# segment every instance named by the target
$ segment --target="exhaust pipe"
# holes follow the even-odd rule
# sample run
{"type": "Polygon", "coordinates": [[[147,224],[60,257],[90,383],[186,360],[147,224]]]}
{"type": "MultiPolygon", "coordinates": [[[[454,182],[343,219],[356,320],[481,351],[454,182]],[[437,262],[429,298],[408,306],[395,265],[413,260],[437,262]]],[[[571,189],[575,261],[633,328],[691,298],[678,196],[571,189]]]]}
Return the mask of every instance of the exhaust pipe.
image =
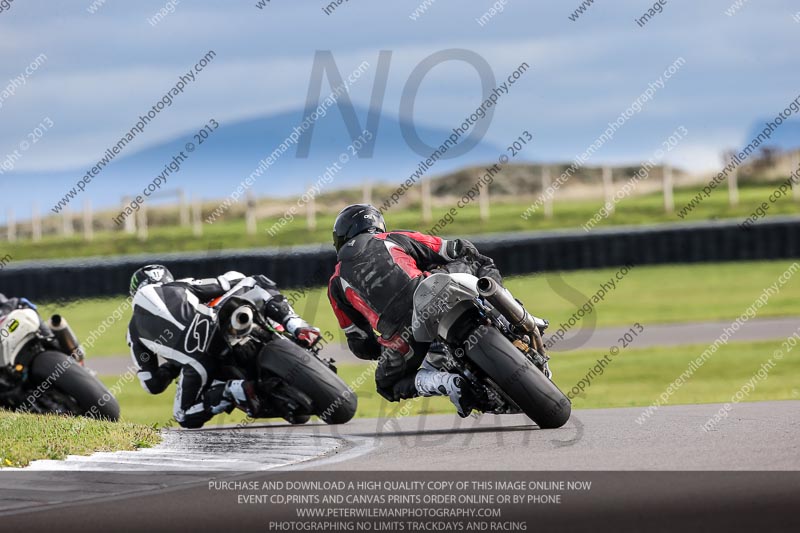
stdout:
{"type": "Polygon", "coordinates": [[[535,318],[515,299],[508,289],[504,288],[491,278],[483,277],[478,280],[477,285],[478,293],[485,299],[504,317],[509,321],[514,328],[523,330],[530,335],[536,348],[540,353],[544,354],[544,344],[541,337],[539,326],[544,326],[544,323],[539,324],[535,318]]]}
{"type": "Polygon", "coordinates": [[[85,353],[75,333],[65,318],[60,315],[56,314],[51,317],[48,323],[49,327],[53,333],[60,347],[78,362],[82,364],[85,358],[85,353]]]}
{"type": "Polygon", "coordinates": [[[231,321],[231,327],[237,336],[243,336],[249,334],[253,327],[254,321],[254,314],[252,309],[247,306],[242,306],[234,312],[231,321]]]}

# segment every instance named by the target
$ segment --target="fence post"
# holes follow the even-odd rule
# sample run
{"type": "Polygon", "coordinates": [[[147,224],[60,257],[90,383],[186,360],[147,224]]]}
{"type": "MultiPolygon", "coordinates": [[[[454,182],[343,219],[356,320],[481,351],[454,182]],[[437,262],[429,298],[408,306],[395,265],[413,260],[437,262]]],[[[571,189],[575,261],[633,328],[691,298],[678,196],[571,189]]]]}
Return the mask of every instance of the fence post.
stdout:
{"type": "Polygon", "coordinates": [[[91,200],[87,198],[84,203],[83,218],[83,229],[84,239],[87,241],[92,241],[94,236],[93,229],[93,214],[91,200]]]}
{"type": "Polygon", "coordinates": [[[542,197],[544,201],[544,216],[549,219],[553,217],[553,198],[545,192],[550,188],[552,183],[551,181],[550,166],[542,166],[542,197]]]}
{"type": "Polygon", "coordinates": [[[7,222],[6,226],[7,232],[7,240],[10,242],[16,242],[17,238],[17,233],[16,224],[15,213],[13,209],[8,209],[7,214],[7,222]]]}
{"type": "Polygon", "coordinates": [[[137,214],[138,216],[138,237],[140,241],[146,241],[148,238],[148,227],[147,208],[146,204],[142,204],[137,214]]]}
{"type": "Polygon", "coordinates": [[[42,238],[42,220],[38,203],[34,203],[32,210],[32,238],[34,242],[40,242],[42,238]]]}
{"type": "Polygon", "coordinates": [[[248,191],[247,196],[247,208],[245,216],[246,218],[246,230],[248,235],[255,235],[257,232],[256,205],[255,198],[252,191],[248,191]]]}
{"type": "Polygon", "coordinates": [[[662,175],[663,195],[665,212],[670,213],[674,212],[673,180],[672,170],[671,165],[665,164],[662,167],[662,175]]]}
{"type": "Polygon", "coordinates": [[[611,214],[615,212],[615,206],[613,202],[613,172],[612,168],[608,166],[604,166],[602,169],[602,180],[603,186],[605,207],[608,213],[611,214]]]}
{"type": "Polygon", "coordinates": [[[189,207],[184,189],[180,188],[178,189],[179,203],[179,211],[180,223],[181,227],[188,227],[190,224],[190,218],[189,207]]]}
{"type": "MultiPolygon", "coordinates": [[[[732,172],[729,174],[728,181],[729,205],[733,207],[737,206],[739,203],[738,180],[738,168],[734,168],[732,172]]],[[[726,161],[731,158],[736,153],[732,151],[725,154],[726,161]]]]}
{"type": "MultiPolygon", "coordinates": [[[[792,168],[790,175],[794,175],[796,172],[799,177],[800,175],[800,150],[798,150],[793,152],[793,156],[792,159],[793,163],[792,168]]],[[[792,187],[793,193],[793,197],[795,201],[800,201],[800,183],[796,182],[793,182],[792,187]]]]}
{"type": "MultiPolygon", "coordinates": [[[[124,221],[124,228],[126,233],[131,235],[136,233],[136,214],[126,217],[124,221]]],[[[122,212],[124,212],[126,208],[132,200],[128,197],[124,197],[123,200],[122,212]]]]}
{"type": "Polygon", "coordinates": [[[482,222],[487,222],[490,217],[490,199],[489,186],[488,182],[479,192],[479,196],[480,218],[482,222]]]}
{"type": "Polygon", "coordinates": [[[74,233],[73,220],[72,222],[71,210],[69,206],[65,206],[62,217],[62,234],[66,237],[71,237],[74,233]]]}
{"type": "Polygon", "coordinates": [[[315,198],[310,186],[308,186],[306,191],[310,192],[309,199],[306,204],[307,218],[306,225],[308,231],[315,231],[317,226],[316,221],[316,213],[315,198]]]}
{"type": "Polygon", "coordinates": [[[432,206],[431,189],[430,178],[424,177],[421,183],[421,196],[422,216],[423,222],[430,223],[432,220],[432,206]]]}
{"type": "Polygon", "coordinates": [[[363,183],[363,203],[372,205],[372,182],[368,177],[363,183]]]}
{"type": "Polygon", "coordinates": [[[738,169],[734,168],[730,174],[728,178],[729,205],[733,207],[737,206],[739,204],[738,183],[738,169]]]}
{"type": "Polygon", "coordinates": [[[193,232],[194,236],[199,237],[203,235],[203,226],[201,218],[202,216],[202,204],[200,198],[194,196],[192,204],[193,232]]]}

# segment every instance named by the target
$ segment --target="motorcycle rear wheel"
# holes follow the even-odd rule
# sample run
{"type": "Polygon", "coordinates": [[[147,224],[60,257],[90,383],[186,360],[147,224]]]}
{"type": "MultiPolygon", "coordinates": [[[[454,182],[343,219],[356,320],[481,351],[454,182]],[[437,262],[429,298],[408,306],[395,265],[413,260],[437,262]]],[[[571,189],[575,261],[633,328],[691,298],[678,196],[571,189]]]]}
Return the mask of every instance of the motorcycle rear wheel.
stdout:
{"type": "Polygon", "coordinates": [[[542,429],[552,429],[561,427],[568,421],[571,414],[571,402],[555,384],[549,379],[500,332],[493,328],[487,328],[478,341],[466,351],[467,357],[485,373],[501,390],[513,402],[532,420],[542,429]]]}
{"type": "Polygon", "coordinates": [[[334,371],[311,353],[301,348],[287,339],[280,337],[263,349],[258,359],[262,368],[279,377],[290,387],[301,392],[313,401],[313,413],[326,423],[333,425],[346,423],[354,417],[357,409],[357,396],[334,371]]]}

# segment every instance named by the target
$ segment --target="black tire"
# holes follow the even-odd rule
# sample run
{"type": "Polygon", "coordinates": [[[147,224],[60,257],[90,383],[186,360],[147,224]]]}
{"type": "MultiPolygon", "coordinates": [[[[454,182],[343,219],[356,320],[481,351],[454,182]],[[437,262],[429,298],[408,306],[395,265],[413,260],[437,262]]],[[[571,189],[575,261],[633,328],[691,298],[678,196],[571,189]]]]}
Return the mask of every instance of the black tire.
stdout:
{"type": "Polygon", "coordinates": [[[30,369],[34,391],[39,387],[46,392],[47,388],[52,387],[74,400],[78,407],[78,412],[73,414],[99,419],[114,421],[119,420],[120,410],[118,402],[107,388],[86,370],[66,354],[53,351],[46,351],[34,357],[30,369]]]}
{"type": "Polygon", "coordinates": [[[304,425],[310,421],[310,415],[297,415],[295,416],[285,418],[286,421],[292,425],[304,425]]]}
{"type": "Polygon", "coordinates": [[[486,328],[480,338],[465,354],[532,420],[541,428],[546,429],[559,428],[567,422],[571,414],[571,403],[552,381],[548,378],[505,337],[494,328],[486,328]]]}
{"type": "Polygon", "coordinates": [[[281,378],[291,387],[307,395],[313,402],[314,414],[328,424],[334,425],[346,423],[354,417],[357,409],[357,395],[341,379],[335,372],[311,353],[282,337],[278,337],[273,341],[268,343],[259,356],[262,368],[281,378]]]}

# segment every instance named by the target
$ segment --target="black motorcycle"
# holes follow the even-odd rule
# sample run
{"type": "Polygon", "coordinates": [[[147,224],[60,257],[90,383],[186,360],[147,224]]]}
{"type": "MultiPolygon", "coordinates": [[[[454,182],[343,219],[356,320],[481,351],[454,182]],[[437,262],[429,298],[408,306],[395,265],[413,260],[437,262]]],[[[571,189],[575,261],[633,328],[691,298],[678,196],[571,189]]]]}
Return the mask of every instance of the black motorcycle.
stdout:
{"type": "Polygon", "coordinates": [[[43,324],[36,307],[31,304],[25,304],[0,317],[0,407],[15,411],[42,414],[48,413],[79,416],[116,421],[120,415],[120,408],[112,393],[88,370],[83,365],[83,353],[71,328],[61,316],[55,314],[47,325],[43,324]]]}
{"type": "MultiPolygon", "coordinates": [[[[339,377],[333,361],[320,357],[321,343],[311,349],[301,346],[279,325],[258,311],[258,306],[245,296],[233,296],[239,306],[232,312],[219,317],[221,321],[234,330],[248,332],[239,337],[232,348],[223,355],[224,365],[218,380],[242,379],[255,382],[261,410],[251,418],[282,418],[293,424],[305,424],[315,415],[328,424],[343,424],[354,418],[357,407],[357,395],[339,377]]],[[[211,307],[221,308],[228,298],[210,303],[211,307]]]]}
{"type": "Polygon", "coordinates": [[[414,296],[413,336],[419,342],[435,342],[443,348],[441,355],[429,359],[430,364],[445,371],[462,375],[470,384],[477,397],[476,410],[496,414],[524,413],[541,428],[559,428],[567,422],[571,414],[571,403],[553,382],[542,340],[541,333],[548,325],[546,321],[532,317],[509,291],[489,278],[479,278],[466,273],[435,273],[424,280],[417,289],[414,296]]]}

